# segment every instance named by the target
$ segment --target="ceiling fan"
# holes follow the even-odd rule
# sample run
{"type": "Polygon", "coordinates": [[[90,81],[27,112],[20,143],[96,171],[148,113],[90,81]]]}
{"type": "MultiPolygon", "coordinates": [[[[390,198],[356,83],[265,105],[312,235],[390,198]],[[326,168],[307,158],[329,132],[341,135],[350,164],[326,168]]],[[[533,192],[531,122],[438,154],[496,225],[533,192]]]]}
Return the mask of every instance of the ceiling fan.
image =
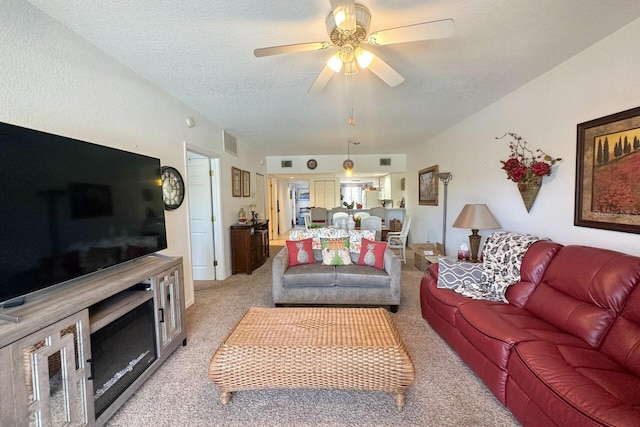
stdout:
{"type": "Polygon", "coordinates": [[[454,21],[449,19],[420,23],[379,31],[369,34],[369,26],[371,19],[371,13],[366,7],[351,0],[330,0],[332,10],[325,21],[330,41],[303,43],[254,49],[254,56],[259,57],[308,51],[322,50],[334,47],[339,48],[338,52],[331,56],[322,70],[308,91],[310,93],[318,93],[324,88],[334,74],[340,72],[343,68],[346,75],[354,74],[363,69],[368,68],[389,86],[394,87],[403,82],[404,78],[389,65],[373,53],[362,48],[360,44],[368,44],[374,46],[382,46],[392,44],[452,37],[454,29],[454,21]]]}

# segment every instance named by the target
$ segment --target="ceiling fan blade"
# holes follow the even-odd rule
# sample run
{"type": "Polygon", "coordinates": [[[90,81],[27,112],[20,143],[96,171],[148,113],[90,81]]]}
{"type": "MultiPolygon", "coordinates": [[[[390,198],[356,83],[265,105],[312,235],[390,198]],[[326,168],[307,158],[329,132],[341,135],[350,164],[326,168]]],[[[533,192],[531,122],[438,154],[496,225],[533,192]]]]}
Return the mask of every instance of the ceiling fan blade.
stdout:
{"type": "Polygon", "coordinates": [[[379,46],[384,45],[417,41],[428,40],[451,37],[454,31],[454,21],[450,19],[441,20],[411,25],[375,32],[368,37],[368,43],[379,46]]]}
{"type": "Polygon", "coordinates": [[[391,87],[394,87],[400,84],[406,79],[402,76],[384,61],[374,54],[372,54],[373,58],[368,66],[369,69],[388,85],[391,87]]]}
{"type": "Polygon", "coordinates": [[[308,90],[308,94],[316,94],[322,91],[332,77],[335,72],[326,64],[325,66],[316,79],[312,85],[308,90]]]}
{"type": "Polygon", "coordinates": [[[269,47],[263,48],[259,48],[254,50],[254,57],[261,57],[282,54],[310,51],[320,50],[327,49],[331,45],[327,42],[311,42],[309,43],[303,43],[269,47]]]}
{"type": "Polygon", "coordinates": [[[342,30],[353,31],[356,27],[355,2],[354,0],[330,0],[333,14],[338,28],[342,30]]]}

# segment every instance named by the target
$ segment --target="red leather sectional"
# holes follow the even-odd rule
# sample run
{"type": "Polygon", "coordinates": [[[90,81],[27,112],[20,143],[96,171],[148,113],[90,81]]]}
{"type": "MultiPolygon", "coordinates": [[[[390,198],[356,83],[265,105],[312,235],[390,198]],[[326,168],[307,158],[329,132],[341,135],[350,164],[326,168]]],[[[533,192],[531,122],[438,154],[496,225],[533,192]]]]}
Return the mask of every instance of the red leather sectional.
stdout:
{"type": "Polygon", "coordinates": [[[608,250],[582,246],[564,246],[546,241],[538,241],[528,249],[521,266],[521,282],[509,287],[506,293],[509,304],[469,299],[448,289],[437,288],[438,264],[432,264],[421,282],[420,292],[422,315],[473,371],[479,376],[498,399],[526,426],[640,426],[640,258],[608,250]]]}

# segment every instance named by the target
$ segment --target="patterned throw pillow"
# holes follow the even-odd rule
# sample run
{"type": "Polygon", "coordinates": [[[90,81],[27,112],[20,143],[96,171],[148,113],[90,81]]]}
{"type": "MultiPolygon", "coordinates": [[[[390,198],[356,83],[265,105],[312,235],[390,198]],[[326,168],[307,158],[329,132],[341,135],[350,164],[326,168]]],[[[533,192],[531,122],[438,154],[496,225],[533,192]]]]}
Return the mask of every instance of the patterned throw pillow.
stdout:
{"type": "Polygon", "coordinates": [[[322,256],[323,262],[322,260],[323,265],[347,265],[352,264],[349,248],[349,240],[348,236],[343,238],[335,239],[328,239],[324,238],[320,239],[322,256]]]}
{"type": "Polygon", "coordinates": [[[304,264],[310,264],[314,263],[314,259],[312,245],[312,238],[300,240],[289,240],[285,241],[289,256],[289,266],[294,266],[304,264]]]}
{"type": "Polygon", "coordinates": [[[465,284],[476,283],[481,283],[482,281],[483,265],[478,263],[461,262],[442,257],[439,260],[437,288],[447,288],[453,290],[465,284]]]}
{"type": "Polygon", "coordinates": [[[384,256],[387,245],[387,242],[378,242],[362,238],[361,241],[361,252],[357,264],[371,266],[380,269],[384,269],[384,256]]]}

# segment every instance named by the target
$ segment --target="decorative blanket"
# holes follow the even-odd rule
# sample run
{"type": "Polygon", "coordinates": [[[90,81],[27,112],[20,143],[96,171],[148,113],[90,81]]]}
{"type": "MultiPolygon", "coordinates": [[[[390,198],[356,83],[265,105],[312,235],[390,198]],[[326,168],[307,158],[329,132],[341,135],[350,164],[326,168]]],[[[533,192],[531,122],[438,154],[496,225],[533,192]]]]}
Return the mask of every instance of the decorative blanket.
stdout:
{"type": "Polygon", "coordinates": [[[490,235],[487,239],[483,250],[482,279],[480,283],[467,282],[453,290],[470,298],[495,301],[508,302],[505,295],[507,287],[520,281],[520,269],[523,257],[530,246],[537,241],[542,239],[535,236],[510,232],[497,232],[490,235]]]}

